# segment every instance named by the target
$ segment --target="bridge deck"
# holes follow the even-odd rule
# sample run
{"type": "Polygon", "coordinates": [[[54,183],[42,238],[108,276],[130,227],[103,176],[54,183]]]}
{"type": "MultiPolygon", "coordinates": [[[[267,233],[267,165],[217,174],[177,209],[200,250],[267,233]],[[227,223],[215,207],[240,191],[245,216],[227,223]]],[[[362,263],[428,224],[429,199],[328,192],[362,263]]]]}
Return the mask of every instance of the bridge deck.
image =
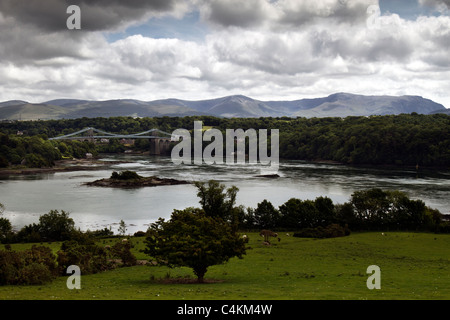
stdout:
{"type": "Polygon", "coordinates": [[[68,140],[91,139],[107,139],[111,138],[126,139],[155,139],[168,140],[173,138],[171,134],[158,129],[153,129],[145,131],[140,133],[124,135],[125,134],[118,134],[110,133],[105,131],[90,127],[88,127],[73,133],[61,136],[49,138],[49,140],[68,140]],[[167,136],[146,135],[153,132],[160,133],[167,136]],[[80,135],[86,132],[95,132],[101,135],[95,135],[91,134],[85,135],[80,135]]]}

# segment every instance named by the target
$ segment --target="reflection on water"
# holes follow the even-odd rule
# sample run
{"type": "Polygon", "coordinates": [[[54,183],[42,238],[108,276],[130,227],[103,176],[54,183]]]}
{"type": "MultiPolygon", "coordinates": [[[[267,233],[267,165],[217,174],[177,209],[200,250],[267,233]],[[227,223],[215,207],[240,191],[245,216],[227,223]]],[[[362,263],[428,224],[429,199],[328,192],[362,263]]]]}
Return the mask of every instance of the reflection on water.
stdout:
{"type": "Polygon", "coordinates": [[[450,175],[449,171],[397,169],[352,167],[332,164],[315,164],[298,161],[281,161],[277,179],[257,177],[261,172],[259,165],[187,165],[175,166],[168,157],[128,156],[108,156],[103,159],[111,162],[110,167],[92,171],[81,171],[11,176],[2,178],[0,182],[0,202],[6,206],[4,216],[10,219],[16,229],[28,224],[38,222],[39,216],[53,209],[68,211],[78,227],[83,230],[92,230],[109,227],[116,232],[118,223],[122,218],[128,225],[128,232],[132,233],[139,230],[146,230],[149,223],[153,222],[160,217],[169,218],[173,209],[181,209],[191,206],[199,206],[195,187],[191,185],[183,185],[152,187],[136,189],[123,189],[92,187],[83,186],[83,183],[110,176],[112,171],[133,170],[144,176],[155,175],[164,178],[171,178],[190,181],[215,179],[228,186],[235,185],[240,189],[236,204],[253,207],[266,198],[275,206],[279,206],[291,198],[314,199],[319,196],[328,196],[336,203],[346,202],[354,191],[374,187],[405,191],[414,199],[422,199],[427,205],[449,214],[450,175]]]}

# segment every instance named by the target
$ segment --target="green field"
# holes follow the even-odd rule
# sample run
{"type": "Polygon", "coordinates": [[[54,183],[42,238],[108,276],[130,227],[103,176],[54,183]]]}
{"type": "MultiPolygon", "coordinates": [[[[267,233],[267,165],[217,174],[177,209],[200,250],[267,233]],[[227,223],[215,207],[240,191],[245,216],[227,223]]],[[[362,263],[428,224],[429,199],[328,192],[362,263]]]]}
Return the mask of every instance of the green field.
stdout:
{"type": "MultiPolygon", "coordinates": [[[[317,300],[336,299],[356,300],[365,299],[420,299],[445,300],[450,299],[450,235],[425,233],[388,232],[383,235],[380,231],[370,233],[354,233],[347,237],[317,240],[288,236],[284,233],[280,234],[281,242],[276,241],[270,246],[264,246],[259,235],[249,232],[249,248],[243,259],[234,258],[226,264],[210,267],[205,278],[209,283],[202,284],[182,283],[181,279],[194,278],[191,269],[144,265],[117,269],[93,275],[81,275],[81,290],[69,290],[66,286],[67,277],[60,277],[49,284],[36,286],[0,286],[0,299],[106,299],[193,300],[200,299],[205,300],[226,299],[245,300],[279,299],[288,300],[313,299],[317,300]],[[366,272],[369,265],[378,265],[381,270],[381,289],[368,290],[366,283],[369,276],[366,272]]],[[[144,238],[133,238],[134,252],[139,260],[149,258],[139,250],[144,248],[144,238]]],[[[15,244],[11,249],[19,250],[31,245],[15,244]]],[[[59,247],[59,243],[47,244],[56,251],[59,247]]],[[[109,244],[109,240],[101,240],[99,244],[109,244]]]]}

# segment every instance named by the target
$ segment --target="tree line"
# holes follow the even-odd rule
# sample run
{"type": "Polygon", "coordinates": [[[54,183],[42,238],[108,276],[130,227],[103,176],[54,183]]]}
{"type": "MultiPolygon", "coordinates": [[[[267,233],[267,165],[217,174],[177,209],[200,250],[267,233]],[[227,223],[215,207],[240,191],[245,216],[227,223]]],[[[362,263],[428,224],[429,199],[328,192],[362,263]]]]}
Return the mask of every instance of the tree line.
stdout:
{"type": "MultiPolygon", "coordinates": [[[[272,118],[217,118],[212,116],[143,118],[122,117],[102,118],[86,118],[61,120],[0,122],[0,166],[18,163],[27,153],[40,155],[48,165],[57,157],[81,155],[85,150],[91,153],[104,152],[123,152],[125,148],[112,138],[108,145],[93,145],[86,142],[48,142],[47,138],[72,133],[86,127],[94,127],[113,133],[127,134],[136,133],[156,128],[170,133],[179,128],[193,129],[194,121],[202,121],[204,126],[217,128],[224,133],[226,129],[269,129],[280,129],[280,158],[311,161],[324,160],[353,165],[387,165],[445,167],[450,166],[450,116],[443,114],[425,115],[409,114],[362,117],[332,118],[290,118],[286,117],[272,118]],[[23,132],[25,137],[40,137],[30,141],[16,135],[18,131],[23,132]],[[50,154],[50,146],[59,150],[60,155],[50,154]]],[[[148,141],[139,139],[132,148],[143,151],[149,148],[148,141]]]]}
{"type": "Polygon", "coordinates": [[[319,197],[314,200],[304,200],[292,198],[276,208],[267,199],[257,204],[257,208],[248,208],[242,213],[241,228],[256,229],[301,230],[323,229],[333,225],[341,226],[347,235],[349,231],[373,231],[378,230],[389,231],[417,231],[450,232],[450,223],[443,221],[443,216],[439,210],[428,207],[423,201],[410,199],[406,193],[399,191],[383,190],[375,188],[353,192],[348,202],[341,204],[334,204],[329,197],[319,197]]]}
{"type": "Polygon", "coordinates": [[[96,146],[92,142],[69,141],[49,141],[46,136],[41,135],[25,136],[21,136],[6,134],[0,132],[0,168],[11,166],[23,166],[37,168],[54,166],[55,161],[64,159],[81,158],[85,158],[87,152],[94,155],[98,154],[96,146]]]}
{"type": "Polygon", "coordinates": [[[258,231],[262,229],[297,231],[318,228],[325,228],[334,224],[340,226],[348,231],[373,231],[377,230],[392,231],[413,231],[450,232],[450,223],[445,221],[441,212],[428,206],[421,200],[413,200],[404,192],[393,190],[383,190],[378,188],[356,191],[352,194],[348,202],[341,204],[336,204],[328,197],[318,197],[314,200],[304,200],[296,198],[291,198],[277,208],[267,198],[257,204],[256,208],[238,206],[234,205],[238,188],[234,186],[227,189],[221,184],[213,180],[208,182],[197,182],[198,195],[203,210],[213,217],[220,217],[231,224],[237,230],[245,230],[258,231]]]}

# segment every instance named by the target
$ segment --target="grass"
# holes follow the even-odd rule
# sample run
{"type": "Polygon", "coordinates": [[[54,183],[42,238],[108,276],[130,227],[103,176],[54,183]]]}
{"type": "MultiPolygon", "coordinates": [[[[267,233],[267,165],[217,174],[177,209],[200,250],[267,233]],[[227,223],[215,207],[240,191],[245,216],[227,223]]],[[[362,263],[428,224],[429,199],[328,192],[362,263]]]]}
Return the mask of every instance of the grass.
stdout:
{"type": "MultiPolygon", "coordinates": [[[[316,300],[341,299],[347,300],[374,299],[391,300],[395,299],[444,300],[450,299],[450,235],[423,233],[389,232],[384,236],[379,232],[371,233],[355,233],[347,237],[320,240],[290,237],[281,233],[281,242],[276,241],[270,246],[264,246],[259,236],[255,233],[249,233],[249,248],[243,259],[232,258],[227,264],[209,267],[205,278],[213,281],[205,284],[193,284],[177,283],[176,279],[195,278],[190,268],[176,268],[172,269],[162,266],[139,266],[123,268],[92,275],[81,275],[81,290],[69,290],[66,286],[67,277],[60,277],[50,284],[37,286],[0,286],[0,299],[105,299],[220,300],[264,300],[305,300],[312,299],[316,300]],[[378,265],[381,269],[381,290],[369,290],[365,284],[369,275],[366,271],[369,265],[378,265]]],[[[134,238],[134,252],[139,260],[149,258],[139,250],[144,248],[144,238],[134,238]]],[[[31,244],[13,244],[12,250],[26,249],[31,244]]],[[[58,243],[46,244],[56,252],[59,248],[58,243]]],[[[101,240],[100,244],[109,244],[109,240],[101,240]]]]}

